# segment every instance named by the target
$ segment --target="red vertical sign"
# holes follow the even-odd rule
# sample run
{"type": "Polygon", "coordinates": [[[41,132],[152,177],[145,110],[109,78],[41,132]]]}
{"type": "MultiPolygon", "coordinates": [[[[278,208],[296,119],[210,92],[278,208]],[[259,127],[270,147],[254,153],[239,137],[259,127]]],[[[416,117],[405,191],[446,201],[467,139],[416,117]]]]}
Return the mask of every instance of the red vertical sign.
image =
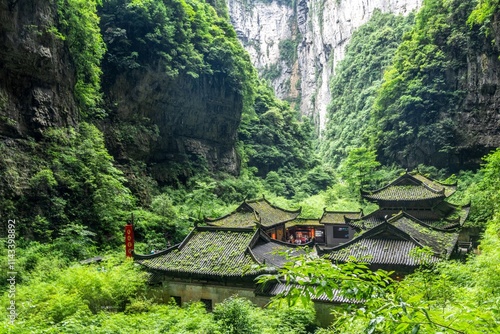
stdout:
{"type": "Polygon", "coordinates": [[[133,225],[131,224],[127,224],[125,227],[125,239],[126,253],[126,257],[132,257],[132,252],[134,249],[134,240],[133,225]]]}

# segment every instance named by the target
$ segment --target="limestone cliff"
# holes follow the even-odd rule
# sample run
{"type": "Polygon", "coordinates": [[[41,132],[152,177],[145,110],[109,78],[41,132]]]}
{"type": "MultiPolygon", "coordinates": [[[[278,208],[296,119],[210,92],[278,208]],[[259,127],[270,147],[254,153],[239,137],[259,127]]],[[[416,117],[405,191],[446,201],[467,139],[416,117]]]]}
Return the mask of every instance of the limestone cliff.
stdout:
{"type": "Polygon", "coordinates": [[[40,136],[46,128],[54,126],[70,126],[76,124],[78,118],[78,114],[72,92],[75,81],[75,74],[67,48],[62,40],[58,38],[51,28],[56,25],[57,9],[53,2],[45,2],[33,0],[17,1],[1,0],[0,6],[0,136],[17,138],[34,137],[40,136]]]}
{"type": "Polygon", "coordinates": [[[324,129],[326,108],[330,100],[328,87],[336,65],[343,58],[346,46],[354,30],[368,21],[375,9],[405,15],[421,6],[422,0],[309,0],[297,0],[293,5],[275,1],[269,2],[234,0],[228,0],[230,17],[240,39],[252,57],[253,62],[261,74],[270,78],[279,97],[295,101],[300,93],[300,109],[302,114],[312,116],[318,128],[324,129]],[[284,41],[293,41],[297,53],[291,63],[285,59],[285,49],[280,47],[284,41]]]}

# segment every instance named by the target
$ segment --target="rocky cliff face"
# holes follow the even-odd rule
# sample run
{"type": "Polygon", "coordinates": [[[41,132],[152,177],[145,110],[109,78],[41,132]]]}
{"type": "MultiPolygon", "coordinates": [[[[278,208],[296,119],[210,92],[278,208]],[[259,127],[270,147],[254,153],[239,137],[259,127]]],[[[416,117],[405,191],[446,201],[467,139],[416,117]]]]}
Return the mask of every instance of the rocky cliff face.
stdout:
{"type": "Polygon", "coordinates": [[[238,0],[228,0],[230,17],[240,39],[252,57],[253,62],[261,74],[267,74],[280,98],[293,100],[300,96],[300,109],[302,114],[312,116],[318,128],[323,130],[325,123],[326,108],[330,100],[328,87],[336,65],[344,56],[345,48],[354,30],[368,21],[375,9],[405,15],[421,6],[422,0],[302,0],[297,0],[295,7],[273,1],[269,3],[238,0]],[[292,62],[286,60],[285,49],[281,47],[284,40],[293,42],[297,53],[292,62]]]}
{"type": "MultiPolygon", "coordinates": [[[[456,80],[458,87],[467,92],[462,109],[456,117],[456,122],[459,126],[462,144],[459,149],[460,153],[459,158],[461,163],[465,163],[465,167],[472,164],[475,168],[479,163],[481,158],[492,150],[500,146],[500,48],[498,43],[486,43],[479,48],[469,50],[467,58],[467,68],[458,73],[456,80]]],[[[496,14],[492,22],[492,29],[491,40],[500,41],[500,15],[496,14]]]]}
{"type": "Polygon", "coordinates": [[[34,137],[40,136],[46,128],[54,126],[70,126],[76,124],[78,117],[78,113],[72,93],[75,81],[74,68],[70,60],[68,51],[63,42],[50,29],[56,25],[57,9],[54,3],[33,0],[19,1],[13,1],[1,0],[0,5],[0,70],[0,136],[7,137],[21,138],[29,136],[34,137]]]}
{"type": "Polygon", "coordinates": [[[156,179],[162,181],[169,177],[163,174],[171,162],[182,162],[193,157],[203,159],[212,170],[220,170],[235,174],[239,173],[239,159],[235,150],[236,132],[240,122],[242,107],[242,97],[229,87],[221,76],[201,76],[195,79],[186,75],[180,75],[175,78],[168,77],[161,68],[155,69],[149,67],[120,74],[106,87],[108,100],[114,107],[118,123],[128,123],[139,129],[137,122],[144,124],[144,120],[158,131],[136,133],[127,140],[111,143],[113,154],[118,159],[132,158],[138,160],[146,161],[150,166],[154,166],[153,173],[156,179]]]}

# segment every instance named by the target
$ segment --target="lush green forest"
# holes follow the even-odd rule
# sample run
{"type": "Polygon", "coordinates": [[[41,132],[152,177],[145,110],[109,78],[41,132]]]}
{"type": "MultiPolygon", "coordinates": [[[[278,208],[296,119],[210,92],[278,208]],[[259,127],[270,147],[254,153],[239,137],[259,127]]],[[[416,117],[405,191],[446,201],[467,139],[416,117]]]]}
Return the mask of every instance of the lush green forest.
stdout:
{"type": "Polygon", "coordinates": [[[452,200],[460,204],[473,203],[468,226],[479,229],[483,235],[477,251],[464,262],[449,262],[423,268],[399,282],[378,278],[362,267],[347,265],[330,272],[323,260],[307,257],[291,264],[281,273],[290,277],[312,277],[325,288],[359,289],[362,298],[370,297],[366,303],[333,308],[334,322],[330,328],[317,328],[307,289],[293,295],[304,297],[276,302],[262,310],[243,298],[233,297],[207,313],[202,304],[192,303],[181,308],[161,298],[161,293],[147,285],[147,276],[123,256],[123,226],[135,215],[136,251],[143,254],[182,241],[192,227],[207,218],[230,213],[243,199],[265,196],[274,203],[287,208],[302,207],[302,217],[319,217],[324,209],[373,211],[376,205],[361,201],[359,188],[378,188],[402,173],[401,160],[415,150],[415,144],[424,142],[440,153],[456,150],[460,140],[449,112],[460,108],[464,92],[449,83],[449,76],[460,71],[467,59],[463,45],[471,49],[482,43],[491,43],[491,29],[500,3],[494,0],[477,2],[427,0],[418,14],[404,18],[378,12],[355,35],[331,85],[333,101],[329,108],[330,122],[320,145],[310,122],[276,97],[265,80],[259,79],[228,20],[226,4],[196,0],[105,0],[101,1],[57,0],[58,23],[48,31],[66,44],[75,67],[74,96],[81,115],[76,127],[48,129],[40,138],[17,139],[16,144],[0,143],[0,215],[5,220],[1,251],[2,331],[12,333],[337,333],[500,333],[500,149],[486,156],[479,169],[451,171],[429,159],[419,162],[419,171],[436,179],[458,181],[459,189],[452,200]],[[134,157],[117,161],[107,144],[143,131],[153,138],[158,132],[148,119],[113,125],[116,111],[103,87],[121,73],[147,67],[153,62],[168,78],[221,76],[243,103],[235,144],[241,164],[239,175],[210,170],[202,159],[172,165],[168,177],[161,181],[152,176],[148,162],[134,157]],[[78,261],[101,254],[105,259],[102,263],[83,265],[78,261]],[[13,325],[9,321],[11,294],[15,294],[16,318],[13,325]],[[15,239],[15,264],[10,263],[9,243],[15,239]],[[9,281],[11,268],[15,268],[15,285],[9,281]],[[349,280],[353,285],[339,286],[339,278],[349,280]]]}

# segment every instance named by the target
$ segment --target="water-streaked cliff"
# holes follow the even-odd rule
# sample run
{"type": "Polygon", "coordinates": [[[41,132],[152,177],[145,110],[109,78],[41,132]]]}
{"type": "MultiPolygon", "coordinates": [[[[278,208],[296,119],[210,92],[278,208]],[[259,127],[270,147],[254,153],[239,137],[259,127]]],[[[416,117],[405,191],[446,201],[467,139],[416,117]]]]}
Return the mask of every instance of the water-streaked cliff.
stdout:
{"type": "Polygon", "coordinates": [[[384,12],[406,15],[421,6],[423,0],[354,0],[348,1],[326,0],[299,0],[294,3],[228,0],[229,13],[239,38],[251,56],[254,64],[262,75],[270,79],[279,97],[300,102],[300,110],[302,114],[312,116],[318,129],[324,129],[326,109],[330,100],[329,83],[337,63],[343,59],[346,47],[354,30],[368,21],[375,10],[379,9],[384,12]],[[296,55],[289,55],[284,41],[296,47],[296,55]]]}

